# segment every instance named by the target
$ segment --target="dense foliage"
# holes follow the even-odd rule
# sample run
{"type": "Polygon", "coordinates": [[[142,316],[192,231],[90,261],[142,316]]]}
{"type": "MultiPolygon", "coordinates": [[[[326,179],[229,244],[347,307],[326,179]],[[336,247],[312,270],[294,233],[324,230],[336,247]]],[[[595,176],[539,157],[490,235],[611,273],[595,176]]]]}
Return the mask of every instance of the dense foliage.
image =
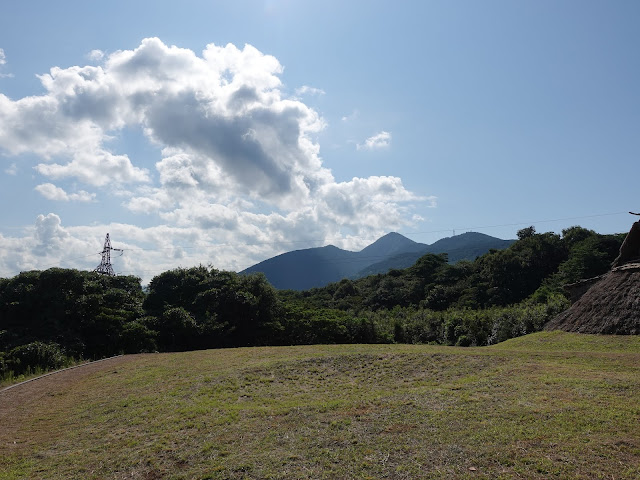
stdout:
{"type": "Polygon", "coordinates": [[[262,274],[239,275],[235,273],[200,267],[172,270],[155,277],[150,283],[148,295],[144,303],[145,312],[150,316],[145,321],[158,335],[158,346],[165,350],[179,350],[228,346],[249,346],[273,343],[273,333],[280,330],[280,306],[275,290],[262,274]]]}
{"type": "Polygon", "coordinates": [[[129,276],[113,277],[74,270],[54,268],[48,270],[24,272],[10,279],[0,279],[0,353],[0,368],[19,374],[36,367],[45,368],[56,368],[67,362],[67,357],[77,357],[96,358],[115,354],[125,350],[123,346],[132,342],[131,335],[136,333],[134,326],[143,313],[142,306],[143,294],[139,278],[129,276]]]}
{"type": "Polygon", "coordinates": [[[78,358],[98,358],[121,353],[168,351],[237,346],[336,343],[435,343],[466,346],[490,344],[537,330],[568,305],[562,285],[606,272],[618,251],[624,235],[601,235],[578,226],[567,229],[560,235],[552,233],[537,234],[532,226],[518,232],[518,240],[505,250],[493,250],[471,262],[448,263],[446,254],[426,254],[409,268],[352,280],[347,279],[307,291],[276,291],[262,274],[241,275],[202,266],[168,271],[153,278],[145,295],[137,276],[108,277],[91,272],[54,268],[44,271],[23,272],[11,279],[0,279],[0,378],[63,366],[78,358]]]}

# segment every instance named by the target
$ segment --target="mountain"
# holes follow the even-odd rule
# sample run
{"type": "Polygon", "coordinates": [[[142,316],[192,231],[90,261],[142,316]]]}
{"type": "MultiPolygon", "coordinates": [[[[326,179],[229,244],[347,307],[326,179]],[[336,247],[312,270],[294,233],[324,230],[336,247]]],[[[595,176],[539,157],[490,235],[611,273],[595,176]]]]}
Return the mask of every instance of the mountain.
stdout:
{"type": "Polygon", "coordinates": [[[366,247],[358,253],[364,257],[387,257],[402,253],[422,251],[426,245],[411,240],[396,232],[392,232],[385,235],[370,245],[366,247]]]}
{"type": "Polygon", "coordinates": [[[359,252],[346,251],[332,245],[289,252],[270,258],[246,269],[239,273],[263,272],[274,287],[281,289],[306,290],[315,287],[321,287],[344,278],[360,278],[371,274],[384,273],[391,269],[407,268],[414,264],[419,258],[427,253],[448,253],[450,263],[465,259],[472,260],[493,248],[500,249],[508,247],[514,240],[504,240],[479,233],[471,232],[439,240],[431,245],[415,242],[398,233],[392,232],[382,237],[359,252]]]}
{"type": "Polygon", "coordinates": [[[503,240],[484,234],[476,232],[467,232],[460,235],[444,238],[437,241],[429,246],[428,252],[436,254],[441,253],[449,253],[449,259],[451,263],[462,259],[473,259],[485,253],[492,248],[501,249],[506,248],[516,240],[503,240]],[[451,252],[457,252],[458,258],[452,258],[451,252]]]}
{"type": "Polygon", "coordinates": [[[361,266],[353,264],[356,260],[356,252],[346,251],[329,244],[329,246],[292,251],[273,257],[248,268],[239,273],[263,272],[271,284],[278,289],[306,290],[314,287],[323,286],[351,275],[354,271],[357,272],[361,266]]]}
{"type": "Polygon", "coordinates": [[[392,269],[403,269],[412,266],[419,258],[427,253],[439,254],[444,253],[448,254],[449,263],[455,263],[461,260],[473,260],[492,249],[504,249],[511,245],[515,240],[504,240],[477,232],[469,232],[454,236],[441,239],[430,245],[415,243],[421,249],[399,253],[379,262],[369,265],[357,273],[355,279],[374,274],[385,273],[392,269]]]}

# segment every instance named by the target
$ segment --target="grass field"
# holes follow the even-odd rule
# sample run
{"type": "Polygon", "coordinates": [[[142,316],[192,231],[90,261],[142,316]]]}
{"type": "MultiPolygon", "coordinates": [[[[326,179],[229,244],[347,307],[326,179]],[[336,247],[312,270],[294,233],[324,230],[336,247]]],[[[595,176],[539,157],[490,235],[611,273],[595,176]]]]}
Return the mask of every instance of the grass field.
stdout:
{"type": "Polygon", "coordinates": [[[349,345],[251,348],[129,356],[82,373],[84,367],[23,385],[0,394],[0,479],[105,479],[344,479],[515,478],[640,479],[640,337],[587,336],[545,331],[490,347],[472,348],[402,345],[349,345]]]}

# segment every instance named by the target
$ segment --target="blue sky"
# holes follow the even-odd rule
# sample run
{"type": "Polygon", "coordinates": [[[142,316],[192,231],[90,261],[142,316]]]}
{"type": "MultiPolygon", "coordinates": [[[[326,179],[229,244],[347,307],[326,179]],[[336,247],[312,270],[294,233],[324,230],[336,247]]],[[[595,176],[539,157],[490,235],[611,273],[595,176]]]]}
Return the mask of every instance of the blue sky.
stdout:
{"type": "Polygon", "coordinates": [[[626,232],[634,220],[626,211],[640,209],[637,186],[640,175],[640,59],[639,2],[573,1],[244,1],[122,2],[5,2],[0,17],[0,201],[0,277],[52,266],[90,269],[97,265],[105,233],[110,232],[113,244],[126,251],[113,261],[116,272],[139,275],[144,281],[169,268],[203,264],[236,271],[283,251],[330,244],[356,251],[391,230],[423,243],[471,230],[513,239],[518,229],[533,224],[540,233],[580,225],[605,233],[626,232]]]}

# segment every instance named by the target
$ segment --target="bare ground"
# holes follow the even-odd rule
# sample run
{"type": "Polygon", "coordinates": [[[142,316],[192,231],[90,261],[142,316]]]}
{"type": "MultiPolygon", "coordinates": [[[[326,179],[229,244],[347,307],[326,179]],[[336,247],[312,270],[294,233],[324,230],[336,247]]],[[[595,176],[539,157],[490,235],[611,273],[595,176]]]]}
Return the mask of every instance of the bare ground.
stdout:
{"type": "Polygon", "coordinates": [[[10,449],[25,443],[29,443],[34,439],[21,438],[20,431],[21,427],[32,420],[33,412],[41,411],[40,407],[50,402],[55,398],[60,399],[59,394],[72,388],[87,378],[99,372],[103,372],[115,369],[120,365],[133,361],[139,355],[127,355],[82,365],[43,376],[18,385],[10,386],[0,391],[0,445],[10,449]]]}

